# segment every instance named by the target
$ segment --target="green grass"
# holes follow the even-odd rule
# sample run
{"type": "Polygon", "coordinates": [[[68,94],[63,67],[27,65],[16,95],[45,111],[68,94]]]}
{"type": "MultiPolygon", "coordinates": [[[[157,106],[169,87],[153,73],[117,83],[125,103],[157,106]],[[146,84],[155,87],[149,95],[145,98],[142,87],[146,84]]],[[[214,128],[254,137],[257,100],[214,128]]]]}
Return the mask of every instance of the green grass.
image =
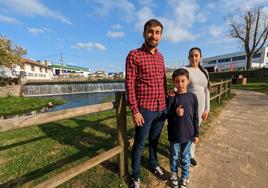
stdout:
{"type": "Polygon", "coordinates": [[[9,96],[5,97],[0,97],[0,116],[9,116],[26,113],[29,112],[36,110],[39,110],[48,105],[48,102],[52,102],[55,105],[63,104],[65,102],[64,101],[57,99],[50,99],[32,98],[18,97],[12,96],[9,96]]]}
{"type": "MultiPolygon", "coordinates": [[[[115,110],[109,111],[52,123],[0,133],[0,183],[0,187],[12,187],[16,186],[23,187],[31,187],[51,177],[95,156],[117,145],[117,131],[115,127],[116,120],[115,117],[115,110]]],[[[118,170],[117,157],[115,157],[89,170],[61,185],[59,187],[123,187],[127,187],[126,178],[121,179],[118,175],[118,170]]],[[[202,126],[201,133],[201,139],[210,129],[209,125],[217,116],[225,102],[218,104],[212,101],[211,110],[208,121],[202,126]]],[[[142,181],[146,185],[150,184],[151,174],[148,169],[148,147],[143,152],[141,173],[142,181]]],[[[168,148],[167,131],[165,126],[161,135],[159,146],[159,152],[168,158],[168,148]]],[[[133,139],[134,131],[134,126],[128,110],[127,122],[128,120],[128,137],[133,139]]],[[[129,170],[130,172],[131,153],[129,149],[128,154],[129,170]]]]}
{"type": "Polygon", "coordinates": [[[267,94],[268,96],[268,83],[266,82],[257,82],[253,83],[248,83],[244,85],[240,84],[232,84],[231,87],[233,89],[237,89],[248,90],[262,92],[267,94]]]}

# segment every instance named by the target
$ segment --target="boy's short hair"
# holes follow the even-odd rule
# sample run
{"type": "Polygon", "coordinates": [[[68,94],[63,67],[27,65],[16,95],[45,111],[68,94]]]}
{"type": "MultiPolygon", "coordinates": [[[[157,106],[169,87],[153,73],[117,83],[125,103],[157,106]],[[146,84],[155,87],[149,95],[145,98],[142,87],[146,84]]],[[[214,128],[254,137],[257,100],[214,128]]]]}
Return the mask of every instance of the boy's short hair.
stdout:
{"type": "Polygon", "coordinates": [[[180,69],[175,70],[172,75],[172,79],[174,82],[174,79],[178,76],[186,76],[189,81],[189,74],[188,70],[183,68],[178,68],[180,69]]]}

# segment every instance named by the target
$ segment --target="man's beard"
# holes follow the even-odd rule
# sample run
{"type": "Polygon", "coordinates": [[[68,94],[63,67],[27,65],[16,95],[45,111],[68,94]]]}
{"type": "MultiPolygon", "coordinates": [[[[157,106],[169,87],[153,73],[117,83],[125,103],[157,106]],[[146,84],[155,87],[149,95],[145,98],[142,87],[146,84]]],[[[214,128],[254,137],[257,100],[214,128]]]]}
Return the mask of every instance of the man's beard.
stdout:
{"type": "Polygon", "coordinates": [[[145,40],[145,44],[150,48],[156,48],[158,45],[158,43],[154,43],[152,42],[150,43],[151,40],[149,39],[150,40],[145,40]]]}

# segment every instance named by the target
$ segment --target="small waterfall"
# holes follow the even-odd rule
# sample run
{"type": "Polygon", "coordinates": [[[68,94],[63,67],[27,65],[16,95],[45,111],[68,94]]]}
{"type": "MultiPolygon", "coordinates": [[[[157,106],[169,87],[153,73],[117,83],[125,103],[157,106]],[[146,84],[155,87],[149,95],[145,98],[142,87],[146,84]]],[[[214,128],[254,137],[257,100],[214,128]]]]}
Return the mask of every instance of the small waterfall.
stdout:
{"type": "Polygon", "coordinates": [[[22,86],[22,95],[25,96],[39,96],[60,95],[72,94],[83,93],[87,93],[102,92],[117,91],[121,91],[125,90],[124,83],[122,82],[115,83],[116,82],[112,83],[61,83],[47,84],[45,83],[41,84],[37,84],[31,83],[33,84],[27,84],[22,86]]]}

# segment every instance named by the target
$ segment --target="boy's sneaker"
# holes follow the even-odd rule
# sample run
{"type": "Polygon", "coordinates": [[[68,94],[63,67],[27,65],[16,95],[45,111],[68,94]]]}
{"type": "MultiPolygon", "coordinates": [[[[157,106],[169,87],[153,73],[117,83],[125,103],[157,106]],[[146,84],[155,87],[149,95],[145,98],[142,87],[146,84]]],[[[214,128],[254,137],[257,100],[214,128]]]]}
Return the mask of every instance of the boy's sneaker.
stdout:
{"type": "Polygon", "coordinates": [[[197,167],[197,162],[194,158],[190,158],[190,166],[193,167],[197,167]]]}
{"type": "Polygon", "coordinates": [[[131,181],[130,188],[140,188],[140,179],[136,180],[132,179],[131,181]]]}
{"type": "Polygon", "coordinates": [[[157,166],[153,172],[153,173],[156,177],[164,182],[167,182],[168,178],[167,177],[159,166],[157,166]]]}
{"type": "Polygon", "coordinates": [[[179,180],[176,172],[172,172],[171,175],[170,179],[171,185],[173,188],[178,188],[179,186],[179,180]]]}
{"type": "Polygon", "coordinates": [[[189,184],[189,177],[185,178],[186,179],[181,178],[180,184],[180,188],[188,188],[189,184]]]}

